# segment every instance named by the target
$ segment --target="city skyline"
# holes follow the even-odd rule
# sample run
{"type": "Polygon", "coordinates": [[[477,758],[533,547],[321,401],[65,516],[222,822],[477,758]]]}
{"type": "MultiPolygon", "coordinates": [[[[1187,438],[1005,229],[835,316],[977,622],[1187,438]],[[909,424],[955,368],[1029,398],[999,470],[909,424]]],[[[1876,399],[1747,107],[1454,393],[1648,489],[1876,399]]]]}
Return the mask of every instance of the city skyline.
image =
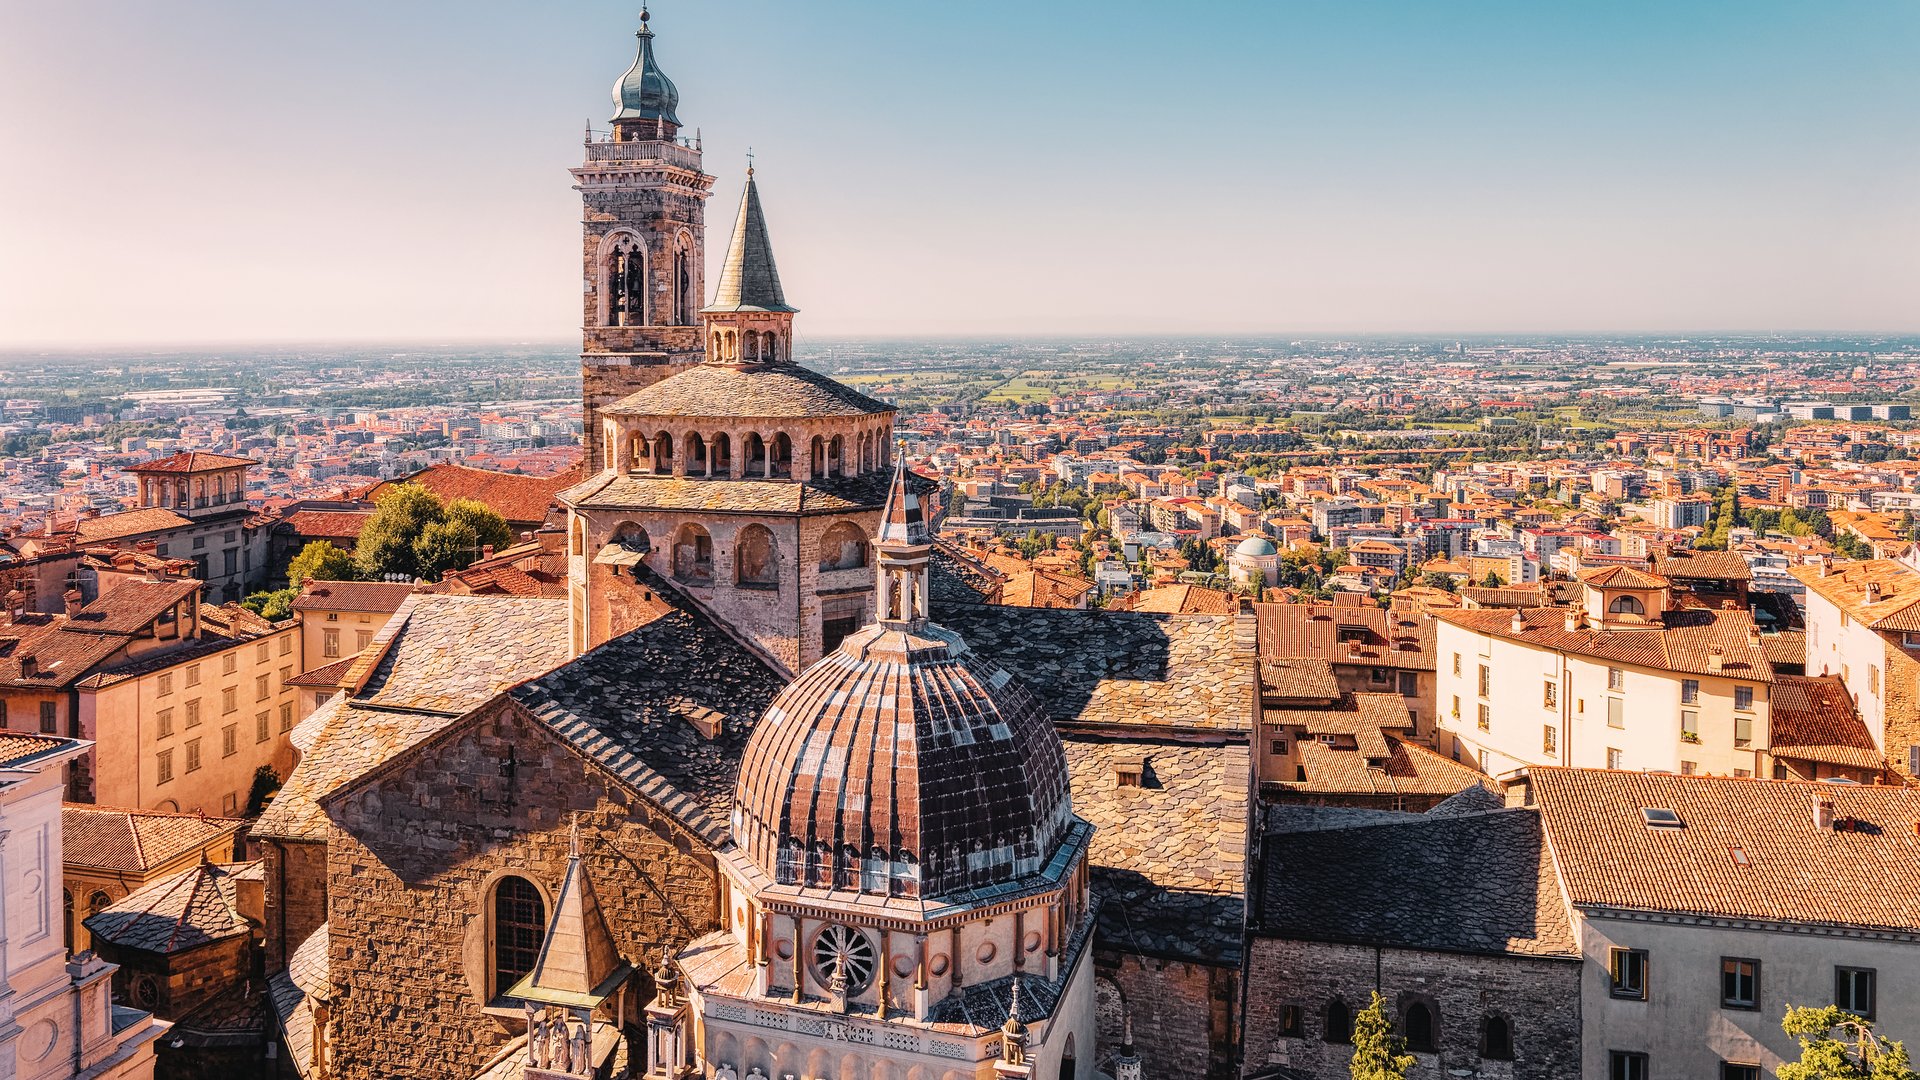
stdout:
{"type": "MultiPolygon", "coordinates": [[[[1920,12],[1895,2],[1810,11],[1790,5],[1620,5],[1578,14],[1508,6],[1207,4],[1173,13],[1140,4],[904,9],[868,4],[665,4],[653,11],[661,66],[681,85],[683,120],[705,136],[715,221],[728,216],[752,145],[790,296],[807,313],[804,337],[1546,334],[1913,330],[1920,273],[1920,205],[1905,178],[1920,161],[1912,102],[1920,77],[1899,59],[1920,12]]],[[[577,116],[604,127],[608,86],[632,56],[633,5],[599,2],[554,13],[495,4],[271,10],[214,2],[183,11],[26,11],[0,52],[19,84],[0,113],[0,137],[31,165],[0,176],[10,242],[0,249],[0,346],[24,347],[290,341],[563,340],[577,331],[577,214],[565,169],[579,159],[577,116]]]]}

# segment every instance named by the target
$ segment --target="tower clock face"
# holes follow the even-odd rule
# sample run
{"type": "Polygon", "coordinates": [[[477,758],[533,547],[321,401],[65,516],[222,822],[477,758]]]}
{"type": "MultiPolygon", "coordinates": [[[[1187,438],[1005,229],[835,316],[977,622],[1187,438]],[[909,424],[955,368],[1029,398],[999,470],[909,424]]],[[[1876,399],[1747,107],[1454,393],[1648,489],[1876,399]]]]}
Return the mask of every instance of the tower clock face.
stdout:
{"type": "Polygon", "coordinates": [[[856,994],[865,989],[875,971],[877,960],[876,951],[867,936],[855,928],[840,924],[830,924],[819,932],[814,941],[812,956],[812,974],[821,985],[830,985],[836,963],[845,976],[848,994],[856,994]]]}

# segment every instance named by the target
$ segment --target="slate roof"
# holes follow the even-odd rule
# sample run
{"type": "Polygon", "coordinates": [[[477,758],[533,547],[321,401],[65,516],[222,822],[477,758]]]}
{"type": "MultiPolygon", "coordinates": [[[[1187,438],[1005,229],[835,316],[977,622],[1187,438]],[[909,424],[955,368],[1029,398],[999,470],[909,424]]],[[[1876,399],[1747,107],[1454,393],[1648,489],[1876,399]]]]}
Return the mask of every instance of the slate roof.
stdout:
{"type": "Polygon", "coordinates": [[[152,622],[161,614],[199,591],[202,583],[191,578],[166,581],[138,580],[123,582],[84,607],[65,623],[64,629],[70,632],[86,632],[121,635],[133,634],[152,622]]]}
{"type": "Polygon", "coordinates": [[[895,413],[895,406],[854,390],[821,373],[794,364],[782,363],[741,366],[701,364],[679,371],[602,409],[602,415],[643,418],[693,417],[735,420],[881,416],[895,413]]]}
{"type": "Polygon", "coordinates": [[[413,591],[413,584],[405,582],[376,582],[316,580],[304,587],[290,604],[294,611],[322,610],[320,611],[395,612],[413,591]]]}
{"type": "Polygon", "coordinates": [[[1383,745],[1379,754],[1370,754],[1364,746],[1359,750],[1340,750],[1309,740],[1297,745],[1308,780],[1284,785],[1287,789],[1310,795],[1350,794],[1392,796],[1451,795],[1479,787],[1488,781],[1482,773],[1418,744],[1390,734],[1381,734],[1383,745]],[[1368,757],[1385,758],[1384,767],[1371,767],[1368,757]]]}
{"type": "Polygon", "coordinates": [[[221,865],[202,862],[186,871],[144,886],[82,922],[93,937],[119,947],[159,954],[179,953],[251,933],[250,925],[238,909],[234,875],[247,864],[221,865]]]}
{"type": "Polygon", "coordinates": [[[1501,610],[1448,610],[1436,612],[1434,617],[1476,633],[1605,661],[1676,672],[1717,675],[1733,679],[1773,682],[1772,666],[1761,645],[1749,639],[1756,627],[1747,611],[1687,609],[1666,611],[1661,625],[1625,630],[1605,630],[1590,627],[1568,632],[1565,628],[1566,611],[1556,608],[1501,610]],[[1709,666],[1712,648],[1722,649],[1723,669],[1716,672],[1709,666]],[[1523,624],[1517,633],[1511,625],[1517,616],[1523,624]]]}
{"type": "Polygon", "coordinates": [[[706,513],[777,514],[828,514],[882,507],[890,477],[877,472],[854,477],[838,477],[800,482],[773,480],[689,479],[659,476],[601,473],[563,494],[572,505],[590,509],[647,509],[706,513]]]}
{"type": "Polygon", "coordinates": [[[225,837],[230,842],[247,824],[240,819],[210,818],[197,814],[114,808],[80,804],[65,804],[62,809],[63,859],[69,865],[141,875],[225,837]]]}
{"type": "Polygon", "coordinates": [[[1254,657],[1236,642],[1234,617],[955,605],[935,609],[934,618],[963,637],[972,649],[1041,690],[1042,703],[1056,722],[1070,727],[1247,731],[1254,718],[1257,694],[1254,657]]]}
{"type": "Polygon", "coordinates": [[[997,603],[1007,576],[950,541],[935,537],[930,563],[929,586],[932,603],[941,611],[951,604],[986,604],[997,603]]]}
{"type": "Polygon", "coordinates": [[[796,310],[788,305],[781,286],[755,181],[750,167],[713,304],[703,309],[703,313],[760,312],[790,313],[796,310]]]}
{"type": "Polygon", "coordinates": [[[1912,932],[1920,929],[1920,788],[1537,767],[1531,771],[1531,785],[1569,901],[1577,906],[1912,932]],[[1641,808],[1671,808],[1683,827],[1653,828],[1644,823],[1641,808]],[[1833,802],[1837,827],[1818,828],[1813,810],[1821,798],[1833,802]],[[1863,823],[1857,828],[1838,827],[1849,820],[1863,823]]]}
{"type": "Polygon", "coordinates": [[[1883,769],[1886,765],[1840,676],[1778,676],[1770,696],[1769,719],[1769,749],[1777,756],[1875,770],[1883,769]]]}
{"type": "Polygon", "coordinates": [[[1094,888],[1103,901],[1098,915],[1103,946],[1217,964],[1238,962],[1241,945],[1251,760],[1244,745],[1210,745],[1068,734],[1064,739],[1075,813],[1095,826],[1089,857],[1094,888]],[[1117,764],[1144,761],[1142,786],[1121,786],[1116,779],[1117,764]]]}
{"type": "MultiPolygon", "coordinates": [[[[1537,813],[1529,808],[1477,813],[1356,818],[1350,813],[1335,815],[1336,826],[1271,832],[1263,838],[1261,893],[1254,932],[1261,936],[1464,953],[1579,958],[1579,947],[1561,898],[1537,813]]],[[[1320,807],[1293,810],[1295,820],[1324,813],[1320,807]]]]}
{"type": "Polygon", "coordinates": [[[125,471],[136,473],[188,473],[210,471],[261,464],[255,459],[213,453],[188,451],[175,454],[139,464],[127,466],[125,471]]]}

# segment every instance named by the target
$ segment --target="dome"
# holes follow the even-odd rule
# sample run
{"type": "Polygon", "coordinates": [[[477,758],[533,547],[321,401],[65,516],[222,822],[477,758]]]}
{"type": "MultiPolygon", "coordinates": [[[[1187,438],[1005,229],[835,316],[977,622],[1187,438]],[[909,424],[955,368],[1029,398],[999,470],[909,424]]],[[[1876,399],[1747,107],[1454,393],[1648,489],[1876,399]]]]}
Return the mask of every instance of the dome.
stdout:
{"type": "Polygon", "coordinates": [[[1277,554],[1277,548],[1271,540],[1260,536],[1251,536],[1239,543],[1234,550],[1236,555],[1254,558],[1260,558],[1269,557],[1277,554]]]}
{"type": "Polygon", "coordinates": [[[652,50],[653,33],[648,25],[649,14],[643,10],[638,53],[632,67],[614,84],[612,96],[617,109],[611,120],[661,120],[677,127],[681,124],[676,114],[679,97],[677,88],[658,66],[652,50]]]}
{"type": "Polygon", "coordinates": [[[927,898],[1010,883],[1043,870],[1073,824],[1063,745],[1036,697],[1008,674],[970,651],[953,632],[922,621],[911,627],[881,622],[857,632],[788,686],[770,705],[744,751],[732,816],[733,837],[743,852],[778,884],[927,898]]]}

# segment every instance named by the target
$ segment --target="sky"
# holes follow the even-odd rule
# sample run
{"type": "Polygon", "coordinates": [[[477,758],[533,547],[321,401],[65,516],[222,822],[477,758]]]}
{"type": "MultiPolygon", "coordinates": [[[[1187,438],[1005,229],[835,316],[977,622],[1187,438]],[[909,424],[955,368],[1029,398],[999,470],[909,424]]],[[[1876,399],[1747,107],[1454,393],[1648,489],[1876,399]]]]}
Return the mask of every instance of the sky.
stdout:
{"type": "MultiPolygon", "coordinates": [[[[1920,331],[1920,2],[1913,0],[1486,2],[1479,0],[977,0],[659,0],[652,12],[658,60],[681,89],[680,117],[705,137],[712,264],[720,258],[751,146],[783,281],[805,336],[1920,331]]],[[[0,3],[0,347],[327,341],[569,341],[579,334],[579,205],[569,177],[587,121],[606,126],[610,86],[632,60],[634,2],[135,0],[0,3]]]]}

